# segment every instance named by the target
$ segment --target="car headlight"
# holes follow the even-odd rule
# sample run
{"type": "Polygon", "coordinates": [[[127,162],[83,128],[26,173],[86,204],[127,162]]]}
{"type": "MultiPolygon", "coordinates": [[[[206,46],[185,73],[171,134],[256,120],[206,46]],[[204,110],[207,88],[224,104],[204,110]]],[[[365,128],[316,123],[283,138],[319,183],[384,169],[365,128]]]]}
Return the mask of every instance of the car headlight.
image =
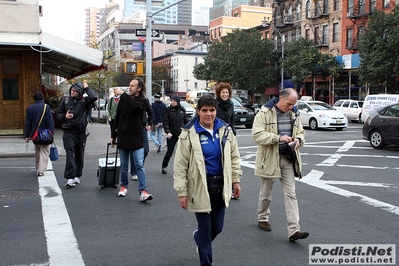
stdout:
{"type": "Polygon", "coordinates": [[[318,113],[317,115],[322,118],[326,119],[330,119],[331,118],[327,115],[323,113],[318,113]]]}

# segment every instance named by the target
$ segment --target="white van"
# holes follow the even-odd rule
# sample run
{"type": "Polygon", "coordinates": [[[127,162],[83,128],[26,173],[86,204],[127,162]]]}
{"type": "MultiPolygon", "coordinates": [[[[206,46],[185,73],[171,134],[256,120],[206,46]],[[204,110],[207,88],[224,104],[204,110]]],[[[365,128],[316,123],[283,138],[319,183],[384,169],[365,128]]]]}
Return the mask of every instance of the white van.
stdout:
{"type": "Polygon", "coordinates": [[[378,109],[384,106],[399,102],[399,94],[377,94],[373,95],[367,95],[364,101],[361,116],[361,122],[364,122],[368,114],[371,110],[378,109]]]}

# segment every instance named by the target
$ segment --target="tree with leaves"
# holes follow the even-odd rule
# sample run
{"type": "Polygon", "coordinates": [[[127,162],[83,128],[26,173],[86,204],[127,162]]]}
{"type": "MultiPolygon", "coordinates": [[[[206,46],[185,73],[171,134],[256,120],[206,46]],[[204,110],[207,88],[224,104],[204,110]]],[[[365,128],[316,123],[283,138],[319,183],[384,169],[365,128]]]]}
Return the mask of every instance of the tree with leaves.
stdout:
{"type": "Polygon", "coordinates": [[[329,54],[324,54],[319,51],[312,40],[310,40],[303,38],[298,39],[298,40],[288,43],[285,52],[284,59],[281,61],[285,71],[289,72],[292,76],[295,83],[301,82],[305,79],[310,76],[314,79],[316,75],[320,75],[324,79],[331,75],[336,75],[341,68],[335,57],[329,54]]]}
{"type": "Polygon", "coordinates": [[[397,4],[391,13],[385,13],[380,10],[375,10],[370,17],[368,25],[360,35],[358,43],[359,53],[361,60],[359,68],[357,71],[358,76],[363,84],[367,83],[372,86],[387,86],[387,91],[390,93],[398,92],[399,82],[399,7],[397,4]]]}
{"type": "Polygon", "coordinates": [[[208,55],[204,58],[204,62],[195,66],[193,72],[195,78],[201,80],[212,80],[218,82],[228,82],[236,89],[248,89],[253,90],[257,88],[262,89],[275,81],[275,71],[273,57],[274,53],[273,48],[273,44],[270,40],[261,38],[261,34],[257,30],[245,31],[237,29],[223,37],[220,41],[216,40],[208,45],[208,55]]]}

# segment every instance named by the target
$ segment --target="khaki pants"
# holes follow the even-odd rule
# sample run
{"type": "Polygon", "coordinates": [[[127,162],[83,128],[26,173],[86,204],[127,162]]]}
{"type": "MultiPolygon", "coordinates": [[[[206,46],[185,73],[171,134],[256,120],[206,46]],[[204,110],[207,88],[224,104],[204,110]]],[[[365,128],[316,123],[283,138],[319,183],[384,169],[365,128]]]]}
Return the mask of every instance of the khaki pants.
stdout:
{"type": "Polygon", "coordinates": [[[35,150],[36,168],[36,172],[39,172],[44,173],[46,170],[48,165],[50,148],[51,145],[36,145],[35,143],[35,150]]]}
{"type": "MultiPolygon", "coordinates": [[[[299,221],[299,213],[297,200],[295,190],[295,184],[294,171],[293,164],[284,157],[286,156],[280,155],[280,160],[279,160],[281,171],[281,176],[280,181],[283,188],[286,216],[288,223],[287,227],[289,236],[300,230],[299,221]]],[[[270,210],[269,208],[271,203],[272,197],[272,190],[274,182],[274,178],[261,178],[261,185],[258,204],[258,222],[264,222],[269,220],[270,210]]]]}

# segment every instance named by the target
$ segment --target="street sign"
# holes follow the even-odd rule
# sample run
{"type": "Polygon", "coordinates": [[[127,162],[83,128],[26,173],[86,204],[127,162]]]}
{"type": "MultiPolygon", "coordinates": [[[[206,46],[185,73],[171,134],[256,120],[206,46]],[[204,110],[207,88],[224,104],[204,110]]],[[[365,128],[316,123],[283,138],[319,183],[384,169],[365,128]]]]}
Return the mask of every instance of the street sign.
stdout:
{"type": "MultiPolygon", "coordinates": [[[[136,34],[135,32],[136,37],[145,36],[146,36],[146,29],[136,29],[136,34]]],[[[160,35],[160,30],[158,30],[152,29],[151,34],[152,37],[159,37],[160,35]]]]}
{"type": "Polygon", "coordinates": [[[146,29],[136,29],[136,31],[135,35],[138,36],[146,36],[146,29]]]}

